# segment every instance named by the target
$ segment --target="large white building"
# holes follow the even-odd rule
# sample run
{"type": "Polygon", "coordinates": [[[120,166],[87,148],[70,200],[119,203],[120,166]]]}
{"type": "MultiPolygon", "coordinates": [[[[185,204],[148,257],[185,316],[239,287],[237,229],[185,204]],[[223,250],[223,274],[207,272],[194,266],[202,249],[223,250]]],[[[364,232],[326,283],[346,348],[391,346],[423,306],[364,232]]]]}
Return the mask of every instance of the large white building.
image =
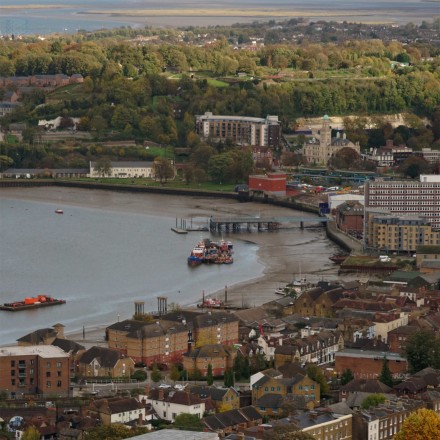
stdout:
{"type": "Polygon", "coordinates": [[[196,116],[196,131],[199,136],[205,139],[211,139],[215,141],[223,141],[227,139],[238,145],[253,146],[260,146],[279,147],[281,138],[281,125],[277,116],[268,116],[264,118],[237,116],[214,115],[210,112],[205,112],[205,114],[196,116]]]}
{"type": "Polygon", "coordinates": [[[154,162],[140,161],[136,162],[130,161],[125,162],[121,161],[119,162],[111,162],[108,171],[103,176],[103,171],[97,166],[97,162],[90,162],[90,177],[93,178],[105,177],[122,178],[154,178],[154,162]]]}
{"type": "Polygon", "coordinates": [[[322,126],[319,135],[319,139],[314,138],[304,144],[301,152],[303,156],[309,164],[326,165],[331,157],[336,153],[343,148],[352,148],[360,155],[360,148],[359,143],[354,143],[345,138],[345,134],[332,138],[331,135],[331,127],[330,125],[331,121],[328,115],[325,115],[322,120],[322,126]]]}

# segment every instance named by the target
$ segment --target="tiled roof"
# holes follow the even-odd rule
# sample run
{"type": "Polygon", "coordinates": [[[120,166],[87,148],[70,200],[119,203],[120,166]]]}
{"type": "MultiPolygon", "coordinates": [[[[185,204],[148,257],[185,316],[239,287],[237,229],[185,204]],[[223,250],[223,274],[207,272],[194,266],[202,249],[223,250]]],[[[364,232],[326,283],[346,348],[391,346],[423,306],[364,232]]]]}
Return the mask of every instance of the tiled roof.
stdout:
{"type": "Polygon", "coordinates": [[[230,389],[238,396],[237,391],[233,388],[220,388],[212,386],[199,386],[191,386],[190,389],[191,393],[192,393],[203,399],[209,397],[215,401],[221,401],[225,395],[230,389]]]}
{"type": "Polygon", "coordinates": [[[42,328],[44,329],[39,329],[24,336],[18,339],[17,338],[17,342],[23,342],[30,343],[34,345],[38,345],[39,344],[44,343],[47,338],[55,337],[57,336],[57,332],[52,328],[42,328]]]}
{"type": "Polygon", "coordinates": [[[358,391],[370,393],[388,393],[392,391],[392,388],[388,386],[376,379],[354,379],[339,389],[343,392],[351,392],[358,391]]]}
{"type": "Polygon", "coordinates": [[[204,345],[191,351],[184,354],[184,356],[194,358],[201,358],[208,357],[206,358],[220,357],[222,358],[230,356],[230,351],[220,344],[207,344],[209,345],[204,345]]]}
{"type": "Polygon", "coordinates": [[[206,417],[202,419],[203,422],[207,428],[213,431],[219,431],[240,424],[261,420],[262,418],[256,408],[252,406],[248,406],[237,410],[232,410],[217,414],[206,417]]]}
{"type": "Polygon", "coordinates": [[[75,354],[79,352],[77,351],[85,350],[85,347],[71,340],[58,338],[55,338],[51,345],[57,346],[67,353],[75,354]]]}
{"type": "Polygon", "coordinates": [[[95,359],[97,359],[101,367],[106,368],[114,368],[118,361],[125,356],[116,350],[103,347],[94,346],[92,347],[81,355],[79,362],[83,364],[89,364],[95,359]]]}
{"type": "Polygon", "coordinates": [[[271,393],[267,393],[262,396],[256,400],[255,405],[259,407],[279,408],[282,403],[284,399],[284,397],[280,394],[271,393]]]}

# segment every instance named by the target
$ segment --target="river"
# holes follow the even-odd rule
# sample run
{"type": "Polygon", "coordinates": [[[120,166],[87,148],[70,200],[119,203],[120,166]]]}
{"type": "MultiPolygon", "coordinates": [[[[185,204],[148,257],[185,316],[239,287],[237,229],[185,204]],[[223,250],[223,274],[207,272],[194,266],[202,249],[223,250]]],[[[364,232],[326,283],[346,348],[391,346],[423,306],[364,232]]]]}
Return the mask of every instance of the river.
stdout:
{"type": "MultiPolygon", "coordinates": [[[[157,310],[156,298],[160,295],[168,296],[168,303],[193,304],[200,300],[203,290],[209,293],[224,290],[225,285],[234,286],[268,275],[268,267],[271,277],[280,281],[296,271],[301,257],[314,254],[314,261],[302,267],[304,271],[322,271],[325,264],[333,272],[327,257],[335,251],[335,246],[328,242],[322,229],[300,231],[299,227],[288,231],[243,234],[228,237],[234,241],[234,264],[188,267],[186,259],[191,249],[202,236],[197,232],[180,235],[170,231],[180,216],[194,217],[194,223],[203,223],[210,212],[223,213],[268,209],[275,212],[286,212],[285,208],[272,208],[255,204],[240,204],[234,201],[202,200],[190,197],[143,195],[105,191],[52,188],[1,189],[0,196],[0,303],[40,294],[45,294],[67,300],[67,304],[28,311],[12,312],[0,311],[0,344],[12,343],[18,338],[36,329],[49,327],[62,322],[68,332],[79,331],[83,326],[89,328],[129,317],[134,313],[134,300],[143,300],[147,311],[157,310]],[[263,253],[274,256],[266,263],[261,249],[266,249],[263,253]],[[55,214],[55,208],[63,208],[64,215],[55,214]],[[289,262],[288,268],[281,267],[289,262]]],[[[247,300],[258,293],[246,290],[247,300]]],[[[265,288],[262,300],[272,296],[265,288]]],[[[209,233],[204,232],[203,237],[210,237],[209,233]]],[[[289,211],[289,215],[295,215],[295,211],[289,211]]]]}

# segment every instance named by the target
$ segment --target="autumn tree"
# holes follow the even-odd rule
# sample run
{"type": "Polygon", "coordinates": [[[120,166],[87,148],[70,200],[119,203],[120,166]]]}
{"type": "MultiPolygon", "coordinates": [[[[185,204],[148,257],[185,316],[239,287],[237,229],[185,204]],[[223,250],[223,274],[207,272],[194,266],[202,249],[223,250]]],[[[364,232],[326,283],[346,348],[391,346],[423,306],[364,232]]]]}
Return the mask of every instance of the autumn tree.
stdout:
{"type": "Polygon", "coordinates": [[[430,172],[430,166],[428,162],[423,158],[418,156],[412,155],[406,159],[399,167],[399,172],[403,174],[404,176],[409,177],[413,179],[418,178],[422,174],[430,172]]]}
{"type": "Polygon", "coordinates": [[[174,382],[179,380],[181,375],[178,366],[175,364],[174,363],[171,367],[169,375],[170,379],[174,381],[174,382]]]}
{"type": "Polygon", "coordinates": [[[410,414],[403,423],[402,428],[394,437],[394,440],[423,440],[440,439],[440,416],[433,410],[422,408],[410,414]]]}
{"type": "Polygon", "coordinates": [[[170,160],[162,157],[157,157],[154,161],[154,171],[155,179],[159,179],[160,183],[162,184],[174,176],[174,168],[170,160]]]}
{"type": "Polygon", "coordinates": [[[112,169],[112,165],[110,160],[106,158],[101,158],[96,161],[95,165],[95,169],[99,176],[104,177],[109,176],[111,173],[112,169]]]}
{"type": "Polygon", "coordinates": [[[119,440],[128,438],[140,435],[149,431],[145,428],[128,428],[124,425],[115,423],[115,424],[105,426],[103,425],[93,428],[87,432],[87,440],[119,440]]]}
{"type": "Polygon", "coordinates": [[[33,426],[28,426],[30,427],[26,428],[21,438],[23,440],[39,440],[41,436],[40,432],[33,426]]]}

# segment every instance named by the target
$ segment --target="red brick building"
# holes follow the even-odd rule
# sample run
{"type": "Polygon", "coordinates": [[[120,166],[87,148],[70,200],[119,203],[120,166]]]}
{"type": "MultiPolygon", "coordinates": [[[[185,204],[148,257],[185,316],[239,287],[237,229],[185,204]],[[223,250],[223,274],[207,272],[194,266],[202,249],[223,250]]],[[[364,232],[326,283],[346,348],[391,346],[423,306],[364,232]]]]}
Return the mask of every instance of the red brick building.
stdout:
{"type": "Polygon", "coordinates": [[[345,349],[335,353],[335,369],[338,374],[342,374],[343,370],[350,369],[356,379],[375,379],[380,375],[385,357],[388,361],[388,365],[393,376],[393,377],[398,378],[407,371],[407,360],[397,353],[385,352],[379,352],[366,350],[350,349],[345,349]]]}
{"type": "Polygon", "coordinates": [[[12,346],[0,348],[0,390],[5,390],[9,397],[16,397],[28,394],[68,396],[70,387],[70,370],[69,355],[64,352],[61,348],[53,346],[46,345],[44,346],[12,346]]]}
{"type": "Polygon", "coordinates": [[[253,175],[249,176],[249,192],[261,192],[266,194],[277,195],[286,195],[286,181],[287,177],[285,173],[269,173],[266,175],[253,175]]]}
{"type": "Polygon", "coordinates": [[[364,223],[364,209],[363,205],[356,201],[348,201],[336,207],[336,221],[338,228],[346,232],[352,232],[363,233],[364,223]]]}

